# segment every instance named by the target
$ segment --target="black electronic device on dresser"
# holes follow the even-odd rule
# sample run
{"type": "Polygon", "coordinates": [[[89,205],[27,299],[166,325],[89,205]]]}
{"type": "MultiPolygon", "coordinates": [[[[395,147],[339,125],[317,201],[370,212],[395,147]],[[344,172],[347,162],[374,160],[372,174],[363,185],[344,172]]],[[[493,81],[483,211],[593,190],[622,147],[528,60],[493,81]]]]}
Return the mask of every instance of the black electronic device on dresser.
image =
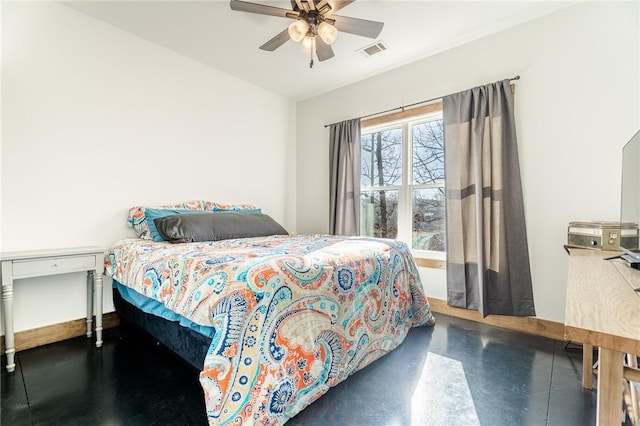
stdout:
{"type": "MultiPolygon", "coordinates": [[[[620,222],[632,224],[636,226],[640,223],[640,132],[639,130],[623,148],[622,161],[621,205],[620,216],[620,222]]],[[[628,265],[635,269],[640,269],[640,251],[637,238],[635,241],[629,240],[620,243],[620,249],[623,253],[620,257],[628,263],[628,265]]]]}

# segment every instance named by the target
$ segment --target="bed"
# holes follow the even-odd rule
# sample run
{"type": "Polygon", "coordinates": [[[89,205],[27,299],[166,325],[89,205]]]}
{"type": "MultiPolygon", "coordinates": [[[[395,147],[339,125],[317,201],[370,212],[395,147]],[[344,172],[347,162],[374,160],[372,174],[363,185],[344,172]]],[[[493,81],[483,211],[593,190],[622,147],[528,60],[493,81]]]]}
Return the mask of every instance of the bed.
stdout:
{"type": "Polygon", "coordinates": [[[246,223],[260,221],[266,216],[252,206],[227,206],[203,201],[162,207],[168,214],[154,220],[153,209],[137,207],[130,211],[129,220],[140,238],[120,240],[110,248],[105,259],[105,271],[113,280],[116,311],[139,325],[199,370],[209,424],[282,424],[350,375],[397,347],[412,326],[432,325],[434,321],[413,258],[406,244],[394,240],[324,235],[293,235],[246,223]],[[184,230],[198,220],[198,232],[202,233],[202,223],[206,223],[207,235],[198,240],[184,230]],[[185,210],[201,210],[195,214],[185,214],[185,210]],[[235,228],[230,218],[243,225],[235,228]],[[177,230],[181,241],[172,240],[177,230]],[[166,222],[173,231],[165,234],[166,222]],[[225,235],[227,229],[237,229],[225,235]]]}

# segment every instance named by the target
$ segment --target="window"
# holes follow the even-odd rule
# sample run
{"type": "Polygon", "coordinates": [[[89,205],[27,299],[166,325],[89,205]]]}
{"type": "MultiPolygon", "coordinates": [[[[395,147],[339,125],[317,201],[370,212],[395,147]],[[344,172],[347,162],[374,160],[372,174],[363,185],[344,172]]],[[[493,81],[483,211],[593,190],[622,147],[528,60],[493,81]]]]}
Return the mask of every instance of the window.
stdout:
{"type": "Polygon", "coordinates": [[[409,117],[403,112],[404,118],[363,121],[361,136],[361,235],[398,239],[406,243],[424,257],[445,252],[445,198],[443,125],[441,104],[436,104],[437,109],[430,105],[429,112],[409,117]]]}

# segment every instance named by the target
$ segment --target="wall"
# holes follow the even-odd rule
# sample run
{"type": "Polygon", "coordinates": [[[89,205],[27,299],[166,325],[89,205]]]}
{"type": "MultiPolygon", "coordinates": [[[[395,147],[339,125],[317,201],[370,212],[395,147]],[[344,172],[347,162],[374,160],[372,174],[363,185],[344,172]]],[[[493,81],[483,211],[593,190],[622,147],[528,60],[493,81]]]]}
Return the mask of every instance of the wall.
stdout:
{"type": "MultiPolygon", "coordinates": [[[[54,2],[2,2],[2,143],[1,158],[2,206],[1,249],[5,251],[91,245],[107,247],[120,238],[136,236],[125,224],[128,207],[196,199],[255,204],[289,229],[295,232],[295,206],[292,195],[295,191],[294,105],[291,101],[186,58],[54,2]]],[[[72,274],[55,277],[21,280],[15,286],[15,331],[20,331],[84,317],[85,313],[84,274],[72,274]]],[[[113,310],[109,280],[105,280],[105,312],[113,310]]]]}
{"type": "MultiPolygon", "coordinates": [[[[564,318],[567,258],[562,246],[566,241],[566,227],[571,220],[615,220],[619,215],[621,148],[640,127],[639,7],[637,2],[586,2],[326,94],[297,103],[297,122],[297,228],[299,232],[328,232],[328,131],[325,124],[368,114],[440,96],[517,75],[523,77],[516,84],[516,120],[537,317],[562,322],[564,318]]],[[[446,299],[445,271],[421,269],[423,280],[428,296],[446,299]]]]}

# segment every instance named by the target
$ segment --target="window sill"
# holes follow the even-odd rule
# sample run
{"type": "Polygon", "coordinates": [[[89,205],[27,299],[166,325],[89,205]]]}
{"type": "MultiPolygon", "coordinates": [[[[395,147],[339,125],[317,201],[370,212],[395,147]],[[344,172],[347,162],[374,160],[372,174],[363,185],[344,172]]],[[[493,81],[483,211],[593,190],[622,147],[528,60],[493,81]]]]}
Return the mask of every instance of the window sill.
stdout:
{"type": "Polygon", "coordinates": [[[418,267],[430,268],[435,269],[446,269],[446,259],[437,258],[439,259],[434,258],[418,257],[418,255],[414,255],[415,262],[418,267]]]}

